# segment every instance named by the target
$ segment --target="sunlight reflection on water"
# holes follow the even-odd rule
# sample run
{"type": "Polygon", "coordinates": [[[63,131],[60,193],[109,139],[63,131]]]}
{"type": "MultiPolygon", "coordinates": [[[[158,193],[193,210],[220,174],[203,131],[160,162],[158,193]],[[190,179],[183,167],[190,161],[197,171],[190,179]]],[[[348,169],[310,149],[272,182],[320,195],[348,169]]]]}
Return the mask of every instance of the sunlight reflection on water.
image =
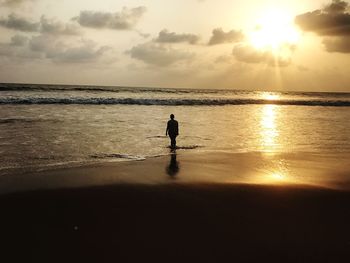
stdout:
{"type": "MultiPolygon", "coordinates": [[[[261,111],[260,124],[260,144],[263,152],[270,153],[273,155],[273,153],[282,150],[281,147],[284,144],[279,142],[279,122],[282,122],[278,118],[278,112],[279,108],[275,105],[264,105],[261,111]]],[[[265,183],[271,183],[280,184],[287,183],[291,181],[288,171],[288,164],[284,160],[280,160],[274,163],[261,179],[265,183]]],[[[275,96],[267,94],[265,99],[276,99],[275,96]]]]}
{"type": "Polygon", "coordinates": [[[264,150],[270,152],[276,150],[277,146],[276,145],[276,141],[279,134],[276,123],[276,115],[277,107],[274,105],[265,105],[262,110],[261,121],[260,120],[261,130],[261,145],[264,150]]]}

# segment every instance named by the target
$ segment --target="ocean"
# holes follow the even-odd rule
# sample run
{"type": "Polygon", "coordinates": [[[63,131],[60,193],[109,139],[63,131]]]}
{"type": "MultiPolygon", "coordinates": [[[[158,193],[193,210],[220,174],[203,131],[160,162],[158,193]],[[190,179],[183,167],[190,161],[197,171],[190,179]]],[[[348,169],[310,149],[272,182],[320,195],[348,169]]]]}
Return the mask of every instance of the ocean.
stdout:
{"type": "Polygon", "coordinates": [[[177,140],[178,147],[177,152],[219,152],[240,153],[253,152],[276,153],[313,153],[323,155],[342,156],[350,154],[350,93],[272,92],[255,91],[175,89],[123,87],[78,86],[20,84],[0,84],[0,175],[40,171],[60,167],[81,166],[105,162],[136,161],[169,154],[169,140],[165,135],[166,124],[170,114],[174,114],[179,123],[180,134],[177,140]]]}

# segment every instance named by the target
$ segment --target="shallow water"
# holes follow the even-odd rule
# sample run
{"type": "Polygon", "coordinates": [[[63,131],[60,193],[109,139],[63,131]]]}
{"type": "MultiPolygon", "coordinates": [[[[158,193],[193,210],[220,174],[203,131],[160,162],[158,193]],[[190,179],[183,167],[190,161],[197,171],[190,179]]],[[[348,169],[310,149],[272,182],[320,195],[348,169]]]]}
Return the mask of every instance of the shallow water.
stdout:
{"type": "Polygon", "coordinates": [[[295,153],[312,152],[322,154],[342,155],[350,153],[350,106],[350,95],[334,93],[280,93],[225,91],[162,90],[121,88],[50,86],[32,85],[28,87],[5,85],[0,86],[0,174],[41,170],[53,167],[82,165],[88,163],[128,160],[140,160],[154,156],[169,154],[169,139],[165,137],[165,127],[170,113],[174,113],[180,124],[180,135],[178,139],[179,152],[183,151],[236,152],[290,152],[295,153]],[[102,103],[107,100],[111,103],[102,103]]]}

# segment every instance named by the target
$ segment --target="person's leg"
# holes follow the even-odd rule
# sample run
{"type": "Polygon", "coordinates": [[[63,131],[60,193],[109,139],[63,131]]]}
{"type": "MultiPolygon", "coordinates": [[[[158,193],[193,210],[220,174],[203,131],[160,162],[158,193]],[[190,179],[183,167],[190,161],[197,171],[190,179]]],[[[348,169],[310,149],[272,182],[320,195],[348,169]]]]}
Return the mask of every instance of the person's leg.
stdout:
{"type": "Polygon", "coordinates": [[[176,147],[176,136],[172,136],[170,137],[171,139],[171,148],[175,149],[176,147]]]}
{"type": "Polygon", "coordinates": [[[171,141],[171,148],[174,148],[174,137],[172,136],[170,137],[171,141]]]}

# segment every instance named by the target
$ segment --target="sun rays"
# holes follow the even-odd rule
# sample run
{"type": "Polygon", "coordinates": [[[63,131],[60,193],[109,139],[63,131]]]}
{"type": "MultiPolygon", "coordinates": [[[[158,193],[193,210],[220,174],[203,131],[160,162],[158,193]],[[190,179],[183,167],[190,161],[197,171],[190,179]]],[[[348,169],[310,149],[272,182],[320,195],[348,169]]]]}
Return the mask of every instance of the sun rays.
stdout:
{"type": "Polygon", "coordinates": [[[270,9],[263,12],[263,14],[258,18],[256,22],[257,24],[253,31],[248,34],[249,41],[253,47],[259,50],[267,50],[272,52],[277,55],[279,54],[283,55],[286,50],[298,43],[300,36],[298,31],[293,23],[292,17],[290,17],[286,11],[277,9],[270,9]]]}

